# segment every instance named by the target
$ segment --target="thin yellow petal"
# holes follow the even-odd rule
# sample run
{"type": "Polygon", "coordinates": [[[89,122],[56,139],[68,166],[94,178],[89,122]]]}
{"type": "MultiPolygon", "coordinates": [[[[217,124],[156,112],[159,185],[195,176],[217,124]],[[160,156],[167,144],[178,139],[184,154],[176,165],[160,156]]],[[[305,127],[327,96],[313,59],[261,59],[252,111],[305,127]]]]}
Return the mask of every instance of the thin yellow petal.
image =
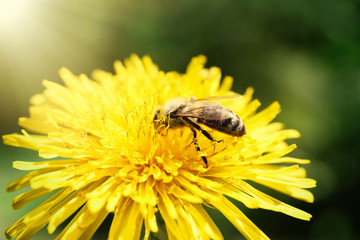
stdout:
{"type": "Polygon", "coordinates": [[[121,240],[119,239],[128,240],[126,239],[132,240],[139,239],[140,234],[142,226],[142,216],[140,212],[139,205],[131,200],[127,200],[121,205],[119,205],[114,214],[114,218],[111,225],[109,235],[109,240],[121,240]]]}
{"type": "Polygon", "coordinates": [[[88,226],[87,227],[86,231],[84,231],[84,232],[79,239],[80,240],[90,240],[99,227],[103,222],[108,215],[109,211],[108,213],[105,209],[101,209],[103,210],[99,211],[94,222],[92,222],[92,224],[88,226]]]}
{"type": "Polygon", "coordinates": [[[31,201],[47,194],[53,191],[54,190],[51,190],[42,188],[40,189],[34,189],[24,193],[16,197],[12,200],[12,205],[13,209],[18,209],[22,207],[31,201]]]}
{"type": "Polygon", "coordinates": [[[230,91],[231,88],[233,83],[233,78],[229,76],[225,76],[220,86],[218,91],[220,95],[220,96],[224,95],[229,91],[230,91]]]}
{"type": "Polygon", "coordinates": [[[171,200],[165,190],[165,187],[163,183],[158,183],[157,185],[156,183],[156,188],[160,195],[165,206],[169,213],[170,217],[174,218],[174,219],[178,218],[178,214],[176,210],[175,206],[172,199],[171,200]]]}
{"type": "Polygon", "coordinates": [[[107,215],[109,213],[104,209],[96,213],[97,214],[92,214],[88,209],[86,205],[76,214],[76,215],[63,231],[60,234],[56,239],[90,239],[98,227],[103,221],[107,215]]]}
{"type": "Polygon", "coordinates": [[[202,236],[207,235],[211,239],[223,239],[223,237],[220,231],[207,213],[200,204],[192,204],[186,206],[189,208],[189,212],[193,217],[200,229],[204,231],[205,234],[202,234],[202,236]]]}
{"type": "MultiPolygon", "coordinates": [[[[259,208],[262,208],[275,211],[281,212],[290,216],[304,220],[310,220],[311,216],[311,215],[301,210],[284,203],[271,197],[266,194],[261,192],[253,187],[247,183],[243,181],[240,180],[236,182],[235,181],[231,183],[234,186],[256,200],[259,208]]],[[[234,198],[237,199],[237,195],[235,194],[229,195],[234,198]]],[[[244,203],[249,203],[249,201],[244,201],[244,203]]],[[[243,199],[239,198],[238,200],[242,201],[243,199]]]]}
{"type": "Polygon", "coordinates": [[[48,231],[50,234],[54,232],[58,226],[68,218],[75,212],[86,202],[86,198],[82,195],[78,194],[78,195],[74,194],[66,198],[66,199],[62,207],[57,211],[50,217],[48,227],[48,231]]]}
{"type": "Polygon", "coordinates": [[[31,179],[37,176],[48,173],[49,172],[54,170],[51,169],[43,169],[35,171],[34,171],[27,174],[19,178],[8,184],[6,190],[9,192],[15,191],[25,187],[29,185],[31,179]]]}
{"type": "Polygon", "coordinates": [[[262,231],[243,214],[238,208],[225,198],[224,198],[220,201],[215,201],[210,203],[219,210],[247,239],[269,239],[262,231]]]}
{"type": "Polygon", "coordinates": [[[276,116],[280,111],[280,106],[278,102],[275,102],[260,112],[253,116],[247,119],[246,123],[246,127],[249,132],[250,132],[256,129],[261,128],[265,126],[275,118],[276,116]]]}

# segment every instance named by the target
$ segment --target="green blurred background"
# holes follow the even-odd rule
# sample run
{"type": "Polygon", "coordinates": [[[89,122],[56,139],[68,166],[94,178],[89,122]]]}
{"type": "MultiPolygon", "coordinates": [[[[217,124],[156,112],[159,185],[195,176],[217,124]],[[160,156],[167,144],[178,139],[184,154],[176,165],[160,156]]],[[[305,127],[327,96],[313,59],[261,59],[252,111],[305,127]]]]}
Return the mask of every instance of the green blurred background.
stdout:
{"type": "MultiPolygon", "coordinates": [[[[248,210],[242,204],[237,204],[271,239],[359,239],[359,180],[360,164],[359,160],[360,76],[360,2],[353,0],[267,0],[237,1],[233,0],[213,1],[198,0],[168,1],[133,1],[67,0],[39,1],[21,0],[2,1],[0,5],[0,92],[1,134],[20,132],[16,118],[28,115],[29,97],[44,90],[40,82],[44,79],[60,82],[57,72],[64,65],[76,74],[84,73],[89,74],[96,68],[112,71],[112,65],[115,59],[122,60],[134,52],[141,56],[147,54],[165,71],[175,70],[183,73],[191,57],[201,54],[208,56],[208,66],[219,66],[224,74],[234,76],[234,90],[241,93],[249,86],[255,87],[255,95],[265,107],[275,100],[279,101],[283,109],[277,120],[285,122],[288,128],[298,129],[302,134],[302,139],[289,141],[299,146],[292,156],[311,159],[313,164],[306,166],[309,177],[318,180],[318,187],[312,190],[316,201],[311,205],[265,189],[263,190],[286,202],[311,213],[314,218],[308,223],[281,214],[263,210],[248,210]]],[[[22,209],[14,211],[10,206],[11,199],[21,192],[5,193],[6,184],[24,173],[10,168],[13,160],[38,160],[36,152],[0,145],[1,155],[1,194],[0,203],[1,209],[0,232],[39,203],[35,201],[22,209]]],[[[225,218],[214,211],[210,212],[226,239],[242,239],[241,235],[225,218]]],[[[107,219],[93,239],[104,239],[111,219],[107,219]]],[[[33,239],[54,239],[43,230],[33,239]]]]}

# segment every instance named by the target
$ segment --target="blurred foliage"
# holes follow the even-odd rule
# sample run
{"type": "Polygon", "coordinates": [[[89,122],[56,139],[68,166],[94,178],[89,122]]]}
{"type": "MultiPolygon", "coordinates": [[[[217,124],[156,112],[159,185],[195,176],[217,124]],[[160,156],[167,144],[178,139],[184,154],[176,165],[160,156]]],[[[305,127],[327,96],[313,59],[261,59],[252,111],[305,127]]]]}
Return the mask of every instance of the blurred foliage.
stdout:
{"type": "MultiPolygon", "coordinates": [[[[0,65],[1,134],[5,134],[21,130],[15,125],[19,116],[27,116],[28,100],[31,95],[42,91],[41,80],[45,78],[60,82],[56,71],[64,65],[77,74],[84,72],[90,74],[93,69],[101,68],[112,72],[112,62],[117,59],[122,60],[134,52],[141,56],[148,53],[162,70],[184,71],[191,57],[200,54],[208,56],[208,66],[220,66],[224,75],[234,76],[234,90],[241,93],[249,86],[255,87],[255,96],[266,106],[277,99],[284,109],[277,119],[286,123],[287,127],[298,129],[302,134],[302,138],[294,141],[299,147],[294,156],[312,159],[312,165],[306,166],[310,176],[318,181],[318,187],[314,190],[315,204],[306,204],[274,192],[269,192],[285,202],[292,204],[313,214],[312,222],[303,222],[280,214],[262,210],[249,210],[239,205],[249,217],[269,236],[274,239],[360,239],[360,232],[355,223],[360,213],[356,193],[360,186],[358,173],[360,169],[359,156],[360,143],[358,139],[360,124],[360,2],[353,0],[315,0],[311,1],[297,0],[208,1],[202,0],[164,1],[114,1],[87,0],[39,1],[16,0],[14,5],[0,5],[0,65]]],[[[11,160],[33,160],[37,155],[30,151],[16,149],[1,145],[2,192],[1,205],[3,212],[0,222],[1,230],[32,208],[27,206],[17,212],[10,210],[10,201],[17,193],[5,193],[5,184],[23,173],[11,169],[11,160]]],[[[226,239],[239,239],[241,234],[222,216],[209,208],[226,239]]],[[[104,231],[97,234],[95,239],[103,239],[102,234],[107,234],[105,225],[104,231]]]]}

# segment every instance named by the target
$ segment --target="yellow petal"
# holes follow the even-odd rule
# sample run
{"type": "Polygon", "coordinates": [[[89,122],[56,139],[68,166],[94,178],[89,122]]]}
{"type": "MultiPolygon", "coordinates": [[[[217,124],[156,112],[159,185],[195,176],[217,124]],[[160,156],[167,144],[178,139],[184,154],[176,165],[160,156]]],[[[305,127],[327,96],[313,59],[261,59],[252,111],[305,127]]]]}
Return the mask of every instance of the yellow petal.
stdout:
{"type": "Polygon", "coordinates": [[[247,239],[269,239],[264,233],[241,212],[238,208],[225,198],[224,198],[220,201],[215,201],[210,203],[219,210],[247,239]]]}
{"type": "Polygon", "coordinates": [[[173,201],[168,194],[165,189],[165,188],[164,184],[160,182],[161,183],[159,183],[155,185],[157,190],[159,193],[166,208],[169,213],[170,217],[174,218],[174,219],[178,218],[178,215],[174,204],[173,201]]]}
{"type": "Polygon", "coordinates": [[[130,200],[124,202],[124,204],[118,206],[114,214],[114,218],[111,225],[109,235],[109,240],[121,240],[119,239],[128,240],[126,239],[132,240],[139,239],[141,231],[142,225],[142,216],[140,212],[139,204],[136,203],[130,200]]]}
{"type": "Polygon", "coordinates": [[[53,191],[48,189],[40,188],[41,189],[37,189],[31,190],[20,195],[16,197],[12,200],[12,205],[13,209],[18,209],[22,207],[26,204],[31,201],[47,194],[53,191]]]}
{"type": "Polygon", "coordinates": [[[57,239],[90,239],[95,231],[105,218],[107,216],[108,212],[104,210],[99,212],[96,214],[92,214],[90,213],[85,205],[76,215],[72,220],[66,227],[58,236],[57,239]]]}

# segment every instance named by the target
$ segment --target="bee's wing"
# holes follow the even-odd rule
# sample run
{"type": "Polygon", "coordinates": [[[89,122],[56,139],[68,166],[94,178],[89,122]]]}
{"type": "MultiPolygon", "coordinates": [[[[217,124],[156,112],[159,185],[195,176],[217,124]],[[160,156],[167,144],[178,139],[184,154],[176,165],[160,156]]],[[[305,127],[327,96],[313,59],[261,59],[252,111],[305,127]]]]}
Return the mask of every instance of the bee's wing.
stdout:
{"type": "Polygon", "coordinates": [[[241,98],[242,96],[243,95],[238,95],[235,94],[231,95],[217,96],[213,96],[197,99],[194,98],[193,101],[203,101],[220,100],[224,100],[237,98],[241,98]]]}
{"type": "Polygon", "coordinates": [[[222,106],[217,105],[213,105],[199,106],[194,105],[194,106],[184,108],[178,112],[177,112],[175,116],[180,117],[188,117],[201,119],[208,120],[221,120],[229,118],[228,114],[224,114],[219,110],[222,110],[218,108],[222,106]]]}

